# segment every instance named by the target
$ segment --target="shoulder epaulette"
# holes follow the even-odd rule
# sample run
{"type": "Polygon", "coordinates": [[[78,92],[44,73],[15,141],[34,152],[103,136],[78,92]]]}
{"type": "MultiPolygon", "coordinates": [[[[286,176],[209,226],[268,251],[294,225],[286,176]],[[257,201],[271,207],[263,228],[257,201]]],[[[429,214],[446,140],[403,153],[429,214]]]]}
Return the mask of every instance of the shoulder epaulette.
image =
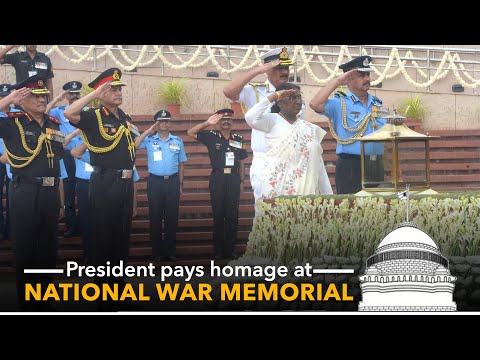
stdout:
{"type": "Polygon", "coordinates": [[[255,87],[258,86],[266,86],[266,84],[261,82],[249,82],[248,84],[255,87]]]}
{"type": "Polygon", "coordinates": [[[381,106],[382,102],[378,97],[374,96],[373,96],[372,100],[379,103],[381,106]]]}
{"type": "Polygon", "coordinates": [[[346,94],[344,92],[340,91],[336,91],[334,95],[338,97],[346,97],[346,94]]]}
{"type": "Polygon", "coordinates": [[[87,111],[93,108],[86,106],[81,110],[83,111],[87,111]]]}
{"type": "Polygon", "coordinates": [[[57,119],[57,118],[50,115],[48,115],[49,119],[55,123],[56,123],[60,125],[62,124],[61,120],[57,119]]]}
{"type": "Polygon", "coordinates": [[[101,109],[103,112],[105,116],[109,116],[110,114],[107,108],[105,107],[101,107],[101,109]]]}
{"type": "Polygon", "coordinates": [[[18,112],[8,112],[6,113],[8,118],[14,118],[25,115],[25,113],[20,111],[18,112]]]}
{"type": "Polygon", "coordinates": [[[218,132],[214,130],[210,130],[210,133],[214,134],[215,136],[219,136],[219,133],[218,132]]]}

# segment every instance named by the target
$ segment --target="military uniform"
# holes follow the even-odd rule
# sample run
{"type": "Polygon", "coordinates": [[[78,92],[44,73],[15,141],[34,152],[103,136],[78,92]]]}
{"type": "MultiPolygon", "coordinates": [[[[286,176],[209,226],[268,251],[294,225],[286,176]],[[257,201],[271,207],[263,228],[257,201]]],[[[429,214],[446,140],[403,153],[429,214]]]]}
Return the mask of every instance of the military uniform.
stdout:
{"type": "Polygon", "coordinates": [[[225,140],[220,131],[202,131],[197,134],[197,139],[207,146],[212,168],[209,183],[215,230],[214,235],[214,246],[216,258],[229,257],[233,257],[237,230],[239,212],[240,186],[241,179],[239,173],[240,160],[247,158],[246,145],[242,136],[231,132],[229,138],[225,140]]]}
{"type": "Polygon", "coordinates": [[[4,55],[2,64],[10,64],[15,68],[16,76],[16,82],[19,83],[26,79],[35,75],[40,75],[46,79],[50,79],[54,77],[52,66],[52,64],[49,57],[43,53],[37,51],[33,59],[32,59],[27,51],[23,51],[21,52],[17,51],[14,53],[4,55]]]}
{"type": "MultiPolygon", "coordinates": [[[[148,136],[141,142],[139,149],[147,149],[148,167],[149,177],[147,183],[147,192],[149,207],[150,229],[150,239],[152,246],[153,254],[156,261],[168,259],[175,260],[176,240],[179,212],[180,191],[179,164],[185,162],[187,159],[184,146],[182,139],[169,133],[167,139],[163,140],[157,132],[156,134],[148,136]],[[165,220],[165,239],[162,241],[162,220],[165,220]]],[[[170,121],[171,116],[169,112],[165,110],[160,110],[154,117],[154,121],[170,121]]]]}
{"type": "MultiPolygon", "coordinates": [[[[250,145],[253,153],[253,157],[249,175],[254,195],[256,200],[260,200],[263,192],[261,188],[262,182],[260,179],[260,174],[264,166],[266,148],[265,133],[256,129],[252,129],[250,145]]],[[[275,87],[268,79],[263,83],[256,83],[252,82],[247,84],[240,93],[238,101],[241,103],[244,114],[257,103],[270,95],[276,91],[275,87]]],[[[292,65],[295,63],[289,58],[293,55],[293,51],[287,47],[280,47],[269,51],[260,57],[266,63],[281,59],[281,65],[286,66],[292,65]]],[[[300,118],[304,119],[304,104],[300,113],[300,118]]]]}
{"type": "MultiPolygon", "coordinates": [[[[121,259],[127,263],[129,250],[129,238],[131,229],[133,198],[133,168],[135,157],[134,137],[138,134],[138,129],[131,122],[131,117],[118,108],[119,119],[106,107],[102,105],[98,108],[85,108],[81,111],[79,122],[73,125],[82,130],[82,137],[90,151],[91,163],[94,169],[91,175],[89,185],[89,192],[90,210],[92,222],[92,263],[96,266],[105,265],[108,260],[111,265],[118,265],[121,259]]],[[[112,86],[125,86],[120,80],[121,70],[113,68],[105,71],[89,84],[89,87],[96,89],[103,83],[110,81],[112,86]]],[[[119,278],[102,279],[96,278],[97,282],[119,283],[123,286],[123,279],[119,278]]]]}
{"type": "MultiPolygon", "coordinates": [[[[9,208],[8,193],[8,189],[10,180],[7,174],[7,165],[0,162],[0,240],[9,238],[9,223],[10,225],[8,206],[9,208]],[[5,186],[5,194],[6,202],[5,217],[4,214],[4,209],[3,204],[4,184],[5,186]]],[[[0,84],[0,97],[5,97],[9,95],[12,87],[10,84],[0,84]]],[[[4,140],[0,139],[2,149],[0,152],[0,157],[4,152],[3,145],[3,141],[4,140]]],[[[18,111],[18,110],[10,106],[10,112],[18,111]]],[[[6,116],[6,114],[0,111],[0,116],[6,116]]]]}
{"type": "MultiPolygon", "coordinates": [[[[60,160],[63,155],[63,135],[59,129],[60,121],[54,117],[44,114],[44,123],[42,127],[29,113],[21,112],[7,113],[7,117],[0,117],[0,135],[4,140],[5,150],[12,168],[12,180],[9,187],[11,227],[11,238],[15,246],[15,261],[17,284],[17,295],[20,306],[24,309],[32,309],[43,308],[45,303],[34,303],[25,301],[25,283],[41,283],[44,288],[52,279],[52,274],[24,274],[24,269],[51,269],[56,267],[58,217],[60,205],[60,199],[58,186],[60,174],[60,160]]],[[[33,95],[41,95],[48,94],[48,90],[44,86],[46,78],[36,75],[14,86],[17,90],[24,87],[31,88],[33,95]]]]}
{"type": "MultiPolygon", "coordinates": [[[[90,153],[87,148],[80,159],[74,157],[75,165],[76,187],[79,224],[82,231],[81,232],[82,243],[84,254],[83,259],[85,264],[91,264],[92,260],[92,221],[89,203],[89,187],[91,175],[94,169],[90,164],[90,153]]],[[[83,140],[78,136],[73,138],[70,142],[72,149],[83,144],[83,140]]],[[[133,182],[137,182],[140,178],[138,172],[134,165],[133,182]]]]}
{"type": "MultiPolygon", "coordinates": [[[[65,237],[74,236],[77,232],[78,223],[77,222],[75,206],[75,187],[76,189],[75,163],[74,159],[70,153],[72,147],[70,143],[69,143],[64,151],[63,159],[67,170],[68,176],[64,181],[65,216],[66,230],[64,234],[65,237]]],[[[64,112],[68,107],[69,105],[65,106],[54,107],[50,112],[51,115],[61,120],[62,123],[60,129],[66,136],[77,129],[64,117],[64,112]]],[[[71,93],[80,93],[83,84],[79,81],[70,81],[63,85],[62,89],[71,93]]]]}
{"type": "MultiPolygon", "coordinates": [[[[382,105],[381,100],[375,96],[368,94],[367,106],[354,94],[350,91],[346,93],[338,91],[326,102],[325,111],[321,113],[329,118],[330,131],[337,141],[336,154],[338,155],[335,178],[337,194],[356,193],[362,189],[361,178],[361,144],[357,139],[364,135],[367,135],[378,129],[386,123],[385,119],[380,117],[382,105]]],[[[370,142],[365,144],[365,166],[372,178],[380,182],[383,178],[383,144],[378,142],[370,142]]],[[[370,71],[369,62],[369,57],[365,56],[355,59],[339,67],[346,72],[354,68],[360,71],[370,71]]]]}

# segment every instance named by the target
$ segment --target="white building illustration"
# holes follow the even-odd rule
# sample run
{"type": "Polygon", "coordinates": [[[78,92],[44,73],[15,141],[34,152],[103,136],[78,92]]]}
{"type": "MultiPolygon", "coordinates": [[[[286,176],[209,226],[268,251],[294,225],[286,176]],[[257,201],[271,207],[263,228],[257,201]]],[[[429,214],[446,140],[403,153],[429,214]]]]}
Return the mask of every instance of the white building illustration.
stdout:
{"type": "Polygon", "coordinates": [[[456,304],[453,300],[454,283],[457,277],[450,275],[448,261],[440,252],[434,241],[414,224],[407,221],[400,225],[383,239],[377,248],[376,253],[367,259],[367,268],[363,276],[359,276],[362,295],[362,300],[358,306],[358,311],[456,311],[456,304]]]}

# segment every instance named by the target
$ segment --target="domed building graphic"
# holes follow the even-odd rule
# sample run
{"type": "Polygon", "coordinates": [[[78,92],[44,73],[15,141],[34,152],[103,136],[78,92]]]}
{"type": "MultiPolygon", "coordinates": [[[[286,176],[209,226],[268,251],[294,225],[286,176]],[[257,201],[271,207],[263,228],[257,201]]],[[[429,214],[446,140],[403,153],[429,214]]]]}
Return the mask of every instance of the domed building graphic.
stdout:
{"type": "Polygon", "coordinates": [[[381,241],[375,253],[367,259],[367,268],[364,275],[359,276],[362,299],[358,306],[358,311],[456,311],[456,304],[453,300],[453,293],[455,285],[456,277],[450,275],[448,261],[441,253],[433,240],[413,223],[408,221],[408,214],[407,221],[401,224],[381,241]]]}

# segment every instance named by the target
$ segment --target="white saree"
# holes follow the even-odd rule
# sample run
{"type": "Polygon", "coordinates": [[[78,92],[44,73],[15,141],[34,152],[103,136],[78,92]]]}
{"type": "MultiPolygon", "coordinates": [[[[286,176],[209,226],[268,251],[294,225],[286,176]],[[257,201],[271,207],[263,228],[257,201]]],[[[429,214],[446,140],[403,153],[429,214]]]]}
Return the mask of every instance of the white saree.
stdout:
{"type": "Polygon", "coordinates": [[[272,198],[283,195],[318,195],[333,194],[322,156],[323,150],[321,146],[321,142],[326,132],[318,126],[298,118],[292,125],[279,114],[265,112],[271,103],[265,98],[246,113],[245,119],[252,128],[266,132],[267,153],[264,162],[264,168],[259,177],[262,184],[261,189],[261,198],[272,198]]]}

